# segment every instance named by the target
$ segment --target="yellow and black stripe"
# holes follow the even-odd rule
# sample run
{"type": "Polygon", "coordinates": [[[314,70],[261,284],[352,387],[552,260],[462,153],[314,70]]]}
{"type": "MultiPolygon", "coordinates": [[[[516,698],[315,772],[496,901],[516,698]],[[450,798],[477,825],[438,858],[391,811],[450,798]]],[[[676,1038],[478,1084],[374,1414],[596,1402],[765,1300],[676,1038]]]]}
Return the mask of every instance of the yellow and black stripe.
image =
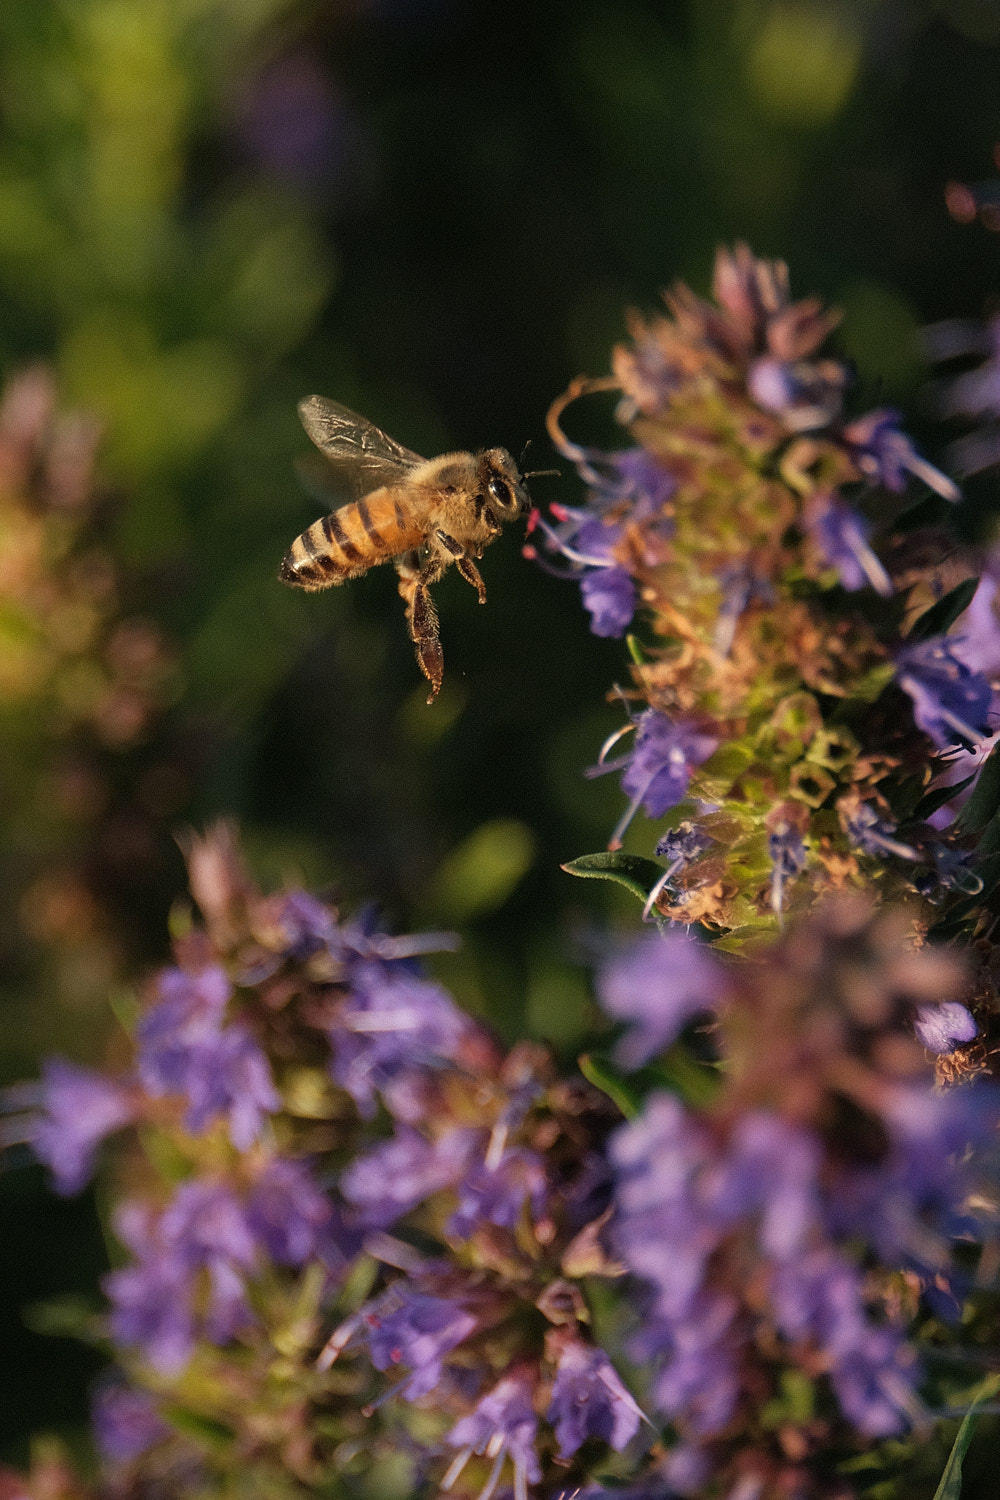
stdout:
{"type": "Polygon", "coordinates": [[[390,558],[419,545],[424,532],[401,502],[397,490],[383,489],[343,507],[315,522],[293,542],[282,563],[279,575],[281,581],[308,590],[320,589],[345,581],[390,558]]]}

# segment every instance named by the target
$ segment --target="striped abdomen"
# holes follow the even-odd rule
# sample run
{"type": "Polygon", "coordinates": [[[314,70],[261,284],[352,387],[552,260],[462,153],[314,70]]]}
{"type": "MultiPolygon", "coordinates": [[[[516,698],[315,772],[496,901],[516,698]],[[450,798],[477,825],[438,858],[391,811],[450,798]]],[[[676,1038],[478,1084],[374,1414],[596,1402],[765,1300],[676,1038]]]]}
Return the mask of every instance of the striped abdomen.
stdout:
{"type": "Polygon", "coordinates": [[[412,506],[406,508],[399,498],[406,490],[385,487],[315,522],[293,542],[282,563],[279,575],[281,581],[309,590],[321,589],[361,574],[369,568],[420,545],[425,533],[414,520],[412,506]]]}

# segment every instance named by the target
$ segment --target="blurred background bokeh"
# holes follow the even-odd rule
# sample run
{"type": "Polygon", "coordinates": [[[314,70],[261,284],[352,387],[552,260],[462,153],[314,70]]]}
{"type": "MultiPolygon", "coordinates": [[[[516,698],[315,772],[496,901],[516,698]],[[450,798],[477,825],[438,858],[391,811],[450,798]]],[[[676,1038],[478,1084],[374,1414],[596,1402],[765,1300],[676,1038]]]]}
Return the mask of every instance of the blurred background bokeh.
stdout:
{"type": "MultiPolygon", "coordinates": [[[[447,674],[440,700],[428,709],[389,569],[316,597],[281,588],[275,570],[288,542],[325,508],[295,476],[307,446],[294,403],[314,390],[352,404],[420,453],[533,441],[532,466],[547,467],[544,411],[574,374],[603,372],[628,305],[648,306],[675,275],[706,288],[715,243],[740,238],[791,263],[794,291],[817,291],[846,310],[838,348],[856,363],[859,404],[901,404],[932,456],[949,435],[921,414],[921,324],[988,311],[1000,291],[1000,241],[947,215],[945,184],[989,177],[1000,128],[1000,11],[988,0],[259,0],[3,0],[0,21],[0,1040],[4,1080],[31,1076],[51,1049],[94,1062],[114,1043],[114,998],[166,952],[169,913],[185,889],[176,832],[226,813],[239,819],[252,868],[264,883],[304,882],[353,908],[375,901],[392,927],[457,926],[464,946],[435,965],[462,1002],[512,1037],[526,1029],[571,1052],[591,1023],[582,955],[619,916],[614,887],[568,879],[559,862],[602,847],[622,805],[616,784],[581,777],[621,713],[604,696],[626,669],[623,644],[593,638],[576,589],[533,568],[509,531],[484,558],[488,607],[455,575],[437,587],[447,674]]],[[[2,1194],[0,1459],[22,1462],[31,1430],[81,1428],[97,1356],[53,1335],[67,1298],[94,1297],[104,1256],[95,1202],[55,1200],[14,1150],[2,1194]]],[[[537,480],[539,499],[577,500],[574,478],[537,480]]]]}

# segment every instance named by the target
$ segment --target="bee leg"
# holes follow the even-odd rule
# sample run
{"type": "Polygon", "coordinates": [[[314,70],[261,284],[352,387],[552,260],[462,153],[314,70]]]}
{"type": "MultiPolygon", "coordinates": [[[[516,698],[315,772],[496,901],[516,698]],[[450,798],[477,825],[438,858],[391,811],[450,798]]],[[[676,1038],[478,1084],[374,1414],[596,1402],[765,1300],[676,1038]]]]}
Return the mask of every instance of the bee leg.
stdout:
{"type": "Polygon", "coordinates": [[[437,529],[434,536],[451,559],[459,559],[465,554],[462,544],[441,529],[437,529]]]}
{"type": "Polygon", "coordinates": [[[456,558],[456,564],[460,573],[477,591],[480,604],[486,604],[486,593],[484,581],[472,560],[463,554],[456,558]]]}
{"type": "Polygon", "coordinates": [[[427,701],[431,703],[439,692],[443,678],[443,654],[439,638],[438,616],[427,586],[436,574],[433,568],[419,569],[413,554],[407,554],[396,563],[399,576],[399,592],[405,603],[405,613],[409,634],[416,648],[416,657],[421,670],[430,683],[432,691],[427,701]]]}

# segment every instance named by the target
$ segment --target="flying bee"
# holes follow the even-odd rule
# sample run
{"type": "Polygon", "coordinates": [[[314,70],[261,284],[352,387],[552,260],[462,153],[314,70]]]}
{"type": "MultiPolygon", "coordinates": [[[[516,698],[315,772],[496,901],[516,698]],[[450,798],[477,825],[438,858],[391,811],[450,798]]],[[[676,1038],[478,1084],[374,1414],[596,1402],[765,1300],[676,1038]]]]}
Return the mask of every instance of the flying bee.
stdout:
{"type": "Polygon", "coordinates": [[[430,704],[439,691],[443,676],[443,655],[439,639],[438,616],[428,589],[452,563],[477,591],[480,604],[486,601],[485,585],[474,562],[507,523],[521,516],[531,504],[523,479],[511,455],[503,449],[448,453],[427,461],[401,445],[364,418],[335,401],[311,395],[297,407],[306,432],[333,470],[331,477],[353,492],[356,498],[311,525],[291,545],[280,567],[279,580],[311,592],[339,584],[391,559],[396,570],[410,636],[415,645],[418,664],[431,685],[430,704]]]}

